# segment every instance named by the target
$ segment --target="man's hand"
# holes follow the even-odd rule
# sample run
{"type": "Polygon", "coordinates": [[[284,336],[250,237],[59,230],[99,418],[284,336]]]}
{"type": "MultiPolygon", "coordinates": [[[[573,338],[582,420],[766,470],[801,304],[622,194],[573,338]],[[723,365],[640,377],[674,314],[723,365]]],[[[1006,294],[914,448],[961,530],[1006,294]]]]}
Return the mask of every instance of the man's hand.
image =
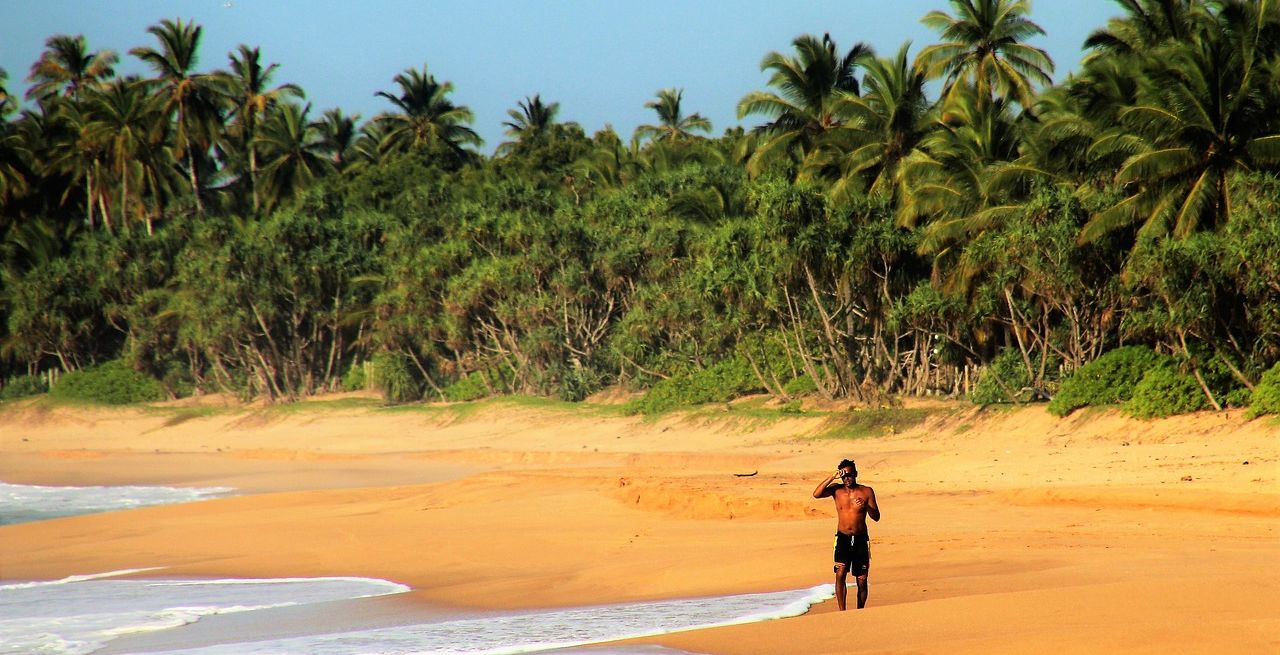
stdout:
{"type": "Polygon", "coordinates": [[[832,483],[839,478],[840,473],[838,470],[837,472],[826,477],[815,489],[813,493],[813,498],[822,498],[830,495],[832,487],[832,483]]]}

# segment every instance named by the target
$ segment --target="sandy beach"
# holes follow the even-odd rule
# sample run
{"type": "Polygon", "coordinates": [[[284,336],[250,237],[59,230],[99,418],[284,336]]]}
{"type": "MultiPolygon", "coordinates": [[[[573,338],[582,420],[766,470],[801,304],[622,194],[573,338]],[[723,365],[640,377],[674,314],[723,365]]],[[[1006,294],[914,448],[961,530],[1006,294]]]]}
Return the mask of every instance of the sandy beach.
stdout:
{"type": "Polygon", "coordinates": [[[404,603],[469,608],[535,608],[797,589],[830,582],[833,507],[810,496],[814,486],[844,456],[858,460],[861,482],[875,488],[884,517],[871,527],[873,553],[869,608],[840,614],[829,601],[802,617],[648,638],[644,642],[710,654],[1126,652],[1280,653],[1280,424],[1227,412],[1143,422],[1096,409],[1058,420],[1039,407],[993,410],[941,403],[923,424],[886,435],[849,440],[820,438],[831,417],[806,415],[766,421],[725,409],[657,420],[598,412],[497,402],[470,409],[395,410],[321,402],[288,411],[272,408],[71,409],[19,403],[0,408],[0,481],[52,485],[135,484],[235,487],[236,497],[0,527],[0,579],[48,579],[154,565],[169,575],[253,577],[360,576],[396,581],[414,588],[404,603]]]}

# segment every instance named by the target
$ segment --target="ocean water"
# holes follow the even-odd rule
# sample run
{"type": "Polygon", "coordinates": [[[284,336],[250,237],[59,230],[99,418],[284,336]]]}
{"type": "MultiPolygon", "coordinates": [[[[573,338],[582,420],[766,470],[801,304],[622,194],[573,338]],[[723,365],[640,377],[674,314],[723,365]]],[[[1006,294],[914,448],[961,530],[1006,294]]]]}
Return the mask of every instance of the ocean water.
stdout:
{"type": "Polygon", "coordinates": [[[408,592],[405,586],[380,580],[355,578],[270,579],[264,580],[147,580],[113,579],[125,575],[156,570],[134,569],[99,574],[74,576],[54,581],[13,582],[0,585],[0,653],[10,655],[43,653],[73,655],[91,653],[120,636],[174,629],[214,615],[408,592]]]}
{"type": "MultiPolygon", "coordinates": [[[[798,615],[833,594],[831,584],[793,591],[531,611],[452,613],[410,619],[403,616],[393,624],[362,628],[343,618],[335,607],[353,608],[351,601],[408,592],[405,586],[382,580],[357,578],[256,579],[125,579],[120,576],[155,570],[142,569],[70,577],[59,580],[0,584],[0,654],[86,655],[102,650],[113,653],[164,653],[170,655],[268,655],[459,654],[492,655],[547,652],[632,637],[649,636],[696,628],[737,624],[798,615]],[[238,625],[259,625],[257,630],[227,629],[236,623],[213,624],[232,615],[243,617],[238,625]],[[197,621],[208,621],[215,630],[195,630],[197,621]],[[278,621],[282,607],[293,611],[288,621],[278,621]],[[299,635],[296,626],[310,626],[299,635]]],[[[649,647],[612,647],[580,651],[604,655],[670,655],[679,651],[649,647]]]]}
{"type": "Polygon", "coordinates": [[[83,487],[19,485],[0,482],[0,525],[4,525],[84,514],[136,508],[153,505],[190,502],[223,496],[235,491],[227,487],[185,488],[157,486],[107,486],[83,487]]]}
{"type": "MultiPolygon", "coordinates": [[[[779,592],[530,611],[465,611],[441,609],[407,615],[403,605],[378,605],[410,589],[390,581],[352,577],[264,579],[137,579],[134,574],[161,575],[160,568],[142,568],[67,577],[51,581],[0,580],[0,655],[70,655],[148,653],[179,655],[339,655],[572,653],[598,655],[689,655],[657,646],[588,646],[621,639],[795,616],[833,595],[832,584],[779,592]]],[[[234,490],[223,488],[186,489],[162,487],[41,487],[0,483],[0,525],[159,504],[187,502],[225,495],[234,490]]]]}

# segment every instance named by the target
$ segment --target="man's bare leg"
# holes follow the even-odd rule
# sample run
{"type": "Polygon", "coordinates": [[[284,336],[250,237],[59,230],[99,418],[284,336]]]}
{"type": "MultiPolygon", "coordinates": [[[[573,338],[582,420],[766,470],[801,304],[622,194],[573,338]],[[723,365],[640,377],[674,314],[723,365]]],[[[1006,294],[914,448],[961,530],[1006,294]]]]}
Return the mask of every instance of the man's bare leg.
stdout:
{"type": "Polygon", "coordinates": [[[835,595],[839,611],[846,611],[847,587],[846,582],[847,572],[845,564],[837,564],[835,567],[835,595]]]}
{"type": "Polygon", "coordinates": [[[868,594],[868,579],[866,575],[862,575],[860,576],[856,576],[857,592],[857,609],[861,609],[865,606],[868,594]]]}

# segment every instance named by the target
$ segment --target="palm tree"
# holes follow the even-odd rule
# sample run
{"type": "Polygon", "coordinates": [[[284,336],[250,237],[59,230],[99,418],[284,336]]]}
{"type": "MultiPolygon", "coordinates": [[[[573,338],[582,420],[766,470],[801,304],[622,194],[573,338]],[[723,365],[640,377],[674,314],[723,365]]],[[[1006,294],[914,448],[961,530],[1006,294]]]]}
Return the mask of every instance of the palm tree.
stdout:
{"type": "Polygon", "coordinates": [[[761,64],[762,71],[773,71],[768,84],[778,92],[754,91],[743,97],[737,107],[738,119],[757,113],[773,120],[752,130],[760,145],[748,159],[748,170],[756,175],[770,162],[782,154],[790,155],[795,160],[802,160],[813,151],[826,133],[843,125],[846,119],[839,113],[843,98],[858,94],[859,89],[854,70],[855,61],[865,53],[871,51],[870,46],[860,43],[843,55],[838,54],[836,45],[828,34],[819,39],[810,35],[803,35],[792,41],[797,54],[793,58],[773,51],[766,55],[761,64]]]}
{"type": "Polygon", "coordinates": [[[842,175],[832,191],[839,195],[854,186],[864,187],[869,194],[889,193],[893,187],[900,162],[918,147],[921,140],[933,127],[931,105],[925,91],[926,80],[923,68],[908,61],[909,43],[904,43],[893,59],[879,58],[865,52],[855,63],[864,71],[862,96],[847,96],[843,112],[849,116],[847,129],[852,138],[839,157],[842,175]]]}
{"type": "Polygon", "coordinates": [[[41,169],[44,174],[54,173],[68,176],[66,186],[59,200],[64,204],[75,189],[83,188],[87,224],[92,229],[96,224],[96,211],[101,211],[103,224],[109,232],[112,228],[110,214],[106,205],[105,172],[106,145],[100,137],[91,130],[93,116],[84,106],[56,97],[51,97],[42,102],[42,113],[24,112],[23,128],[28,132],[27,142],[43,142],[41,169]]]}
{"type": "Polygon", "coordinates": [[[1093,31],[1085,41],[1084,48],[1091,51],[1083,61],[1087,64],[1100,58],[1119,56],[1145,56],[1158,46],[1173,42],[1186,42],[1191,40],[1202,22],[1209,17],[1207,9],[1201,0],[1116,0],[1128,15],[1109,19],[1106,27],[1093,31]]]}
{"type": "Polygon", "coordinates": [[[380,148],[385,152],[403,152],[435,144],[444,145],[461,157],[468,158],[463,145],[482,145],[482,140],[476,132],[466,125],[475,119],[469,107],[454,104],[447,97],[454,89],[451,82],[437,82],[424,65],[421,72],[410,68],[395,77],[394,81],[400,88],[399,94],[383,91],[374,94],[390,101],[398,111],[381,115],[374,120],[386,128],[380,148]]]}
{"type": "Polygon", "coordinates": [[[13,103],[12,98],[7,89],[8,72],[2,67],[0,67],[0,120],[5,120],[10,113],[17,108],[13,103]]]}
{"type": "MultiPolygon", "coordinates": [[[[91,92],[87,97],[86,103],[91,118],[86,130],[88,139],[105,145],[105,159],[111,172],[116,176],[119,187],[118,199],[121,225],[127,229],[131,205],[141,205],[130,201],[130,178],[141,178],[141,160],[150,144],[149,136],[154,130],[157,112],[145,84],[137,81],[118,80],[101,89],[91,92]]],[[[152,232],[150,217],[146,218],[148,235],[152,232]]]]}
{"type": "Polygon", "coordinates": [[[629,144],[623,142],[611,125],[606,124],[605,128],[595,134],[592,139],[593,147],[573,165],[573,176],[576,181],[582,181],[587,187],[602,188],[615,188],[620,187],[636,179],[645,169],[639,141],[633,137],[629,144]]]}
{"type": "Polygon", "coordinates": [[[7,72],[0,67],[0,204],[25,193],[28,187],[28,167],[26,163],[30,154],[21,134],[7,121],[7,116],[11,109],[6,88],[7,72]]]}
{"type": "Polygon", "coordinates": [[[1090,188],[1101,188],[1107,185],[1125,158],[1136,152],[1137,140],[1132,134],[1111,129],[1118,123],[1120,111],[1136,102],[1141,71],[1137,64],[1122,57],[1091,58],[1080,73],[1072,76],[1062,84],[1050,88],[1039,96],[1035,109],[1036,119],[1023,145],[1029,162],[1049,174],[1063,176],[1061,180],[1086,184],[1090,188]]]}
{"type": "Polygon", "coordinates": [[[305,92],[295,84],[285,84],[269,89],[270,79],[280,64],[273,63],[264,67],[261,62],[259,49],[241,44],[237,53],[229,53],[230,71],[224,74],[229,90],[229,99],[233,105],[232,116],[236,130],[247,155],[252,206],[255,213],[260,209],[257,177],[258,169],[256,136],[260,119],[274,105],[287,97],[303,98],[305,92]]]}
{"type": "Polygon", "coordinates": [[[114,75],[114,67],[118,60],[117,54],[109,49],[89,53],[84,36],[55,35],[46,40],[46,49],[31,68],[28,80],[35,84],[27,91],[27,97],[36,99],[59,95],[75,100],[79,99],[83,91],[98,87],[101,83],[114,75]]]}
{"type": "Polygon", "coordinates": [[[1007,208],[1002,203],[1007,183],[1018,180],[1004,169],[1017,159],[1021,136],[1020,124],[1010,105],[1001,99],[989,100],[976,95],[976,90],[971,88],[968,92],[954,96],[947,104],[937,125],[901,163],[898,173],[902,196],[899,203],[898,218],[900,224],[913,228],[921,218],[929,218],[922,244],[922,251],[936,251],[947,242],[991,227],[1007,208]]]}
{"type": "Polygon", "coordinates": [[[141,47],[131,49],[130,53],[149,65],[157,74],[158,92],[163,95],[166,114],[176,117],[175,146],[176,155],[186,160],[188,178],[191,186],[197,212],[202,214],[204,210],[199,167],[216,137],[216,127],[220,122],[218,104],[220,86],[218,77],[194,72],[202,30],[198,25],[165,19],[160,24],[149,27],[147,31],[157,38],[160,49],[141,47]]]}
{"type": "Polygon", "coordinates": [[[1114,178],[1130,195],[1094,217],[1084,226],[1079,239],[1085,243],[1119,228],[1139,225],[1138,235],[1156,238],[1167,236],[1184,237],[1204,226],[1216,227],[1230,221],[1232,202],[1228,181],[1233,172],[1280,165],[1280,124],[1275,111],[1277,75],[1273,61],[1279,55],[1275,38],[1280,31],[1280,10],[1275,4],[1224,0],[1214,20],[1191,42],[1169,42],[1146,59],[1137,101],[1119,112],[1120,123],[1101,144],[1130,153],[1114,178]]]}
{"type": "Polygon", "coordinates": [[[683,93],[683,89],[668,88],[657,91],[657,99],[646,103],[646,107],[652,109],[657,113],[659,120],[658,125],[642,125],[637,128],[636,134],[640,139],[650,138],[656,141],[686,141],[693,137],[692,131],[710,132],[713,126],[709,120],[697,113],[685,116],[681,106],[683,93]]]}
{"type": "Polygon", "coordinates": [[[949,0],[957,16],[936,10],[925,15],[921,22],[939,33],[944,42],[926,47],[920,54],[930,79],[945,78],[944,96],[950,96],[960,82],[976,86],[980,100],[998,97],[1012,99],[1025,108],[1031,108],[1034,98],[1033,83],[1049,85],[1054,65],[1046,51],[1024,43],[1029,38],[1046,33],[1040,26],[1025,17],[1030,13],[1030,0],[949,0]]]}
{"type": "Polygon", "coordinates": [[[556,119],[561,103],[555,102],[544,104],[538,93],[517,103],[517,108],[508,110],[507,114],[512,120],[501,123],[506,127],[505,134],[515,139],[499,145],[495,152],[500,155],[509,154],[519,143],[527,143],[548,133],[556,123],[556,119]]]}
{"type": "Polygon", "coordinates": [[[282,103],[272,110],[263,124],[259,137],[265,162],[262,171],[269,183],[270,196],[268,206],[275,207],[285,200],[297,198],[319,178],[332,169],[331,161],[325,153],[325,144],[315,127],[306,119],[311,105],[301,106],[294,103],[282,103]]]}
{"type": "Polygon", "coordinates": [[[351,157],[353,150],[360,134],[356,127],[361,115],[345,116],[340,108],[326,110],[321,119],[313,123],[312,127],[316,130],[321,144],[337,170],[343,170],[351,157]]]}
{"type": "Polygon", "coordinates": [[[387,123],[374,119],[361,125],[359,132],[351,146],[350,155],[347,161],[352,170],[382,161],[383,153],[382,145],[386,139],[387,123]]]}

